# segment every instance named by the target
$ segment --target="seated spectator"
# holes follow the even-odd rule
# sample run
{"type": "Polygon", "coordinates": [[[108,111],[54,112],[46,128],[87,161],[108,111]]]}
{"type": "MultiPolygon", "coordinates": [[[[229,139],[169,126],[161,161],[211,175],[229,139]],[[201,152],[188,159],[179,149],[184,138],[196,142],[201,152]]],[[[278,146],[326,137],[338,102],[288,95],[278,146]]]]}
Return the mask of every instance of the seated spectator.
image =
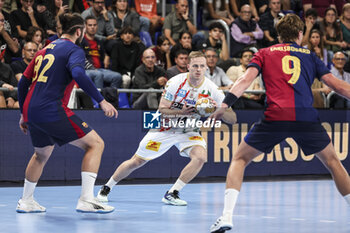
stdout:
{"type": "Polygon", "coordinates": [[[305,19],[304,34],[302,42],[302,44],[300,45],[304,46],[308,44],[309,39],[311,30],[316,29],[320,30],[320,26],[318,22],[317,21],[317,11],[313,8],[309,8],[305,14],[305,19]]]}
{"type": "Polygon", "coordinates": [[[348,48],[350,44],[350,3],[346,3],[343,7],[342,12],[342,14],[340,18],[340,24],[343,36],[344,41],[348,44],[348,48]]]}
{"type": "Polygon", "coordinates": [[[40,28],[32,26],[28,28],[27,36],[25,37],[25,41],[28,42],[30,41],[36,43],[38,46],[38,50],[41,50],[43,47],[45,42],[44,37],[44,30],[40,28]]]}
{"type": "Polygon", "coordinates": [[[178,74],[188,72],[188,66],[187,68],[188,62],[188,52],[185,50],[178,50],[175,57],[175,65],[166,70],[166,76],[168,80],[178,74]]]}
{"type": "Polygon", "coordinates": [[[215,22],[209,25],[209,37],[206,39],[201,41],[196,45],[196,49],[205,52],[206,49],[210,47],[214,48],[216,50],[217,54],[221,60],[225,61],[229,59],[229,54],[228,47],[226,39],[225,30],[222,24],[218,22],[215,22]]]}
{"type": "Polygon", "coordinates": [[[269,0],[254,0],[254,2],[258,15],[263,15],[261,14],[265,13],[268,8],[269,0]]]}
{"type": "Polygon", "coordinates": [[[3,9],[6,13],[10,14],[13,11],[17,10],[18,6],[17,8],[17,0],[4,0],[3,9]]]}
{"type": "Polygon", "coordinates": [[[145,46],[141,43],[134,42],[134,33],[131,27],[123,27],[120,32],[120,40],[113,46],[111,54],[111,69],[116,72],[120,73],[122,76],[122,88],[129,88],[131,81],[131,77],[133,77],[136,67],[139,66],[143,51],[145,50],[145,46]]]}
{"type": "Polygon", "coordinates": [[[321,30],[323,34],[326,49],[329,51],[330,57],[331,59],[335,52],[339,51],[347,47],[347,42],[343,41],[343,37],[339,22],[337,20],[337,14],[335,8],[327,8],[325,13],[325,17],[321,23],[321,30]]]}
{"type": "Polygon", "coordinates": [[[313,107],[318,108],[325,108],[325,99],[327,96],[331,91],[331,89],[322,82],[317,79],[314,79],[314,81],[311,87],[312,92],[314,101],[313,103],[313,107]]]}
{"type": "Polygon", "coordinates": [[[327,51],[324,47],[323,37],[321,35],[320,31],[316,29],[313,29],[310,34],[308,43],[307,48],[313,52],[315,52],[318,57],[322,60],[327,67],[330,67],[328,60],[328,55],[327,51]]]}
{"type": "Polygon", "coordinates": [[[221,89],[227,90],[230,89],[233,84],[233,81],[229,79],[225,73],[221,68],[217,66],[218,58],[218,56],[216,52],[213,48],[210,47],[206,49],[205,54],[208,68],[205,73],[205,77],[209,78],[212,82],[213,82],[221,89]]]}
{"type": "Polygon", "coordinates": [[[259,25],[263,31],[264,35],[264,37],[262,41],[262,46],[264,47],[268,47],[275,44],[279,43],[277,38],[278,36],[275,26],[279,20],[279,18],[284,15],[281,11],[281,0],[270,0],[269,3],[269,10],[263,14],[261,16],[261,20],[259,21],[259,25]]]}
{"type": "Polygon", "coordinates": [[[190,33],[185,31],[185,32],[180,33],[180,37],[178,43],[174,46],[172,47],[170,51],[170,55],[171,63],[174,64],[175,62],[175,56],[178,50],[185,50],[189,53],[188,54],[192,51],[193,51],[192,44],[192,37],[190,33]]]}
{"type": "Polygon", "coordinates": [[[104,63],[110,63],[104,60],[105,56],[104,47],[102,42],[98,40],[95,36],[98,27],[96,18],[93,16],[88,16],[85,20],[85,24],[86,32],[82,41],[81,46],[85,52],[86,58],[92,66],[87,66],[90,68],[86,70],[86,73],[92,80],[95,84],[97,88],[104,88],[105,86],[109,86],[117,89],[121,87],[122,82],[122,78],[121,74],[108,69],[108,65],[107,68],[104,63]],[[102,68],[106,67],[107,69],[102,68]]]}
{"type": "Polygon", "coordinates": [[[46,26],[45,20],[43,19],[42,15],[38,13],[35,9],[33,9],[34,0],[21,0],[22,7],[12,12],[11,15],[18,32],[20,38],[25,39],[28,30],[30,26],[40,27],[41,28],[45,28],[46,26]]]}
{"type": "Polygon", "coordinates": [[[237,57],[244,48],[249,47],[257,47],[257,40],[264,38],[263,37],[263,32],[260,28],[258,24],[251,18],[251,7],[248,5],[243,5],[241,9],[241,16],[237,17],[233,23],[231,27],[231,49],[230,53],[232,57],[237,57]]]}
{"type": "Polygon", "coordinates": [[[66,13],[69,9],[69,6],[63,4],[63,0],[48,0],[46,3],[46,9],[43,13],[43,17],[45,18],[46,22],[46,26],[45,31],[46,29],[46,34],[49,36],[55,35],[57,33],[56,28],[57,24],[59,15],[66,13]]]}
{"type": "Polygon", "coordinates": [[[205,7],[203,11],[203,14],[204,26],[209,27],[210,24],[219,19],[223,20],[229,27],[234,20],[234,19],[230,12],[229,1],[230,0],[221,1],[223,0],[205,0],[205,7]]]}
{"type": "Polygon", "coordinates": [[[172,12],[166,16],[164,21],[163,28],[163,34],[168,38],[170,42],[173,46],[176,45],[176,41],[180,39],[180,34],[185,31],[189,31],[191,34],[193,38],[194,44],[199,40],[205,36],[201,33],[197,33],[197,28],[194,26],[192,16],[191,18],[189,14],[188,1],[186,0],[178,0],[178,1],[175,6],[175,11],[172,12]]]}
{"type": "Polygon", "coordinates": [[[16,27],[12,18],[9,12],[5,10],[5,5],[6,1],[5,0],[1,0],[3,1],[0,1],[0,13],[2,13],[4,17],[5,20],[4,23],[5,30],[7,31],[9,35],[15,38],[18,38],[18,33],[16,29],[16,27]],[[2,3],[4,4],[1,4],[2,3]]]}
{"type": "Polygon", "coordinates": [[[38,50],[38,45],[35,43],[31,41],[24,43],[24,45],[22,51],[22,58],[21,60],[17,60],[11,63],[11,67],[18,82],[21,79],[22,75],[27,67],[28,65],[34,57],[36,53],[38,50]]]}
{"type": "Polygon", "coordinates": [[[305,12],[310,8],[315,8],[317,11],[318,15],[318,19],[319,21],[323,19],[324,18],[326,14],[325,10],[330,7],[336,9],[336,7],[334,3],[334,0],[304,0],[302,1],[303,5],[303,11],[305,12]]]}
{"type": "MultiPolygon", "coordinates": [[[[6,101],[6,107],[9,108],[19,108],[19,105],[17,97],[17,92],[13,90],[18,84],[18,82],[14,75],[14,73],[9,65],[5,63],[0,63],[0,87],[6,88],[10,91],[3,93],[4,98],[6,101]]],[[[2,98],[3,97],[0,97],[0,103],[2,98]]],[[[1,104],[3,107],[3,103],[1,104]]]]}
{"type": "Polygon", "coordinates": [[[126,0],[113,0],[112,11],[110,11],[111,14],[113,18],[114,27],[117,34],[121,29],[122,27],[129,26],[131,27],[136,35],[139,35],[140,30],[147,31],[148,31],[148,28],[140,28],[140,21],[139,16],[136,12],[132,11],[130,11],[128,5],[128,1],[126,0]]]}
{"type": "Polygon", "coordinates": [[[17,40],[17,39],[12,38],[12,37],[6,29],[5,20],[4,16],[0,11],[0,62],[11,63],[12,57],[17,57],[19,52],[19,44],[17,40]]]}
{"type": "MultiPolygon", "coordinates": [[[[348,82],[346,83],[350,83],[350,73],[344,71],[344,66],[346,62],[346,57],[344,53],[342,52],[336,52],[333,57],[332,61],[334,65],[332,66],[331,71],[332,74],[339,79],[348,82]]],[[[330,108],[337,109],[339,109],[350,108],[349,101],[337,94],[334,94],[330,99],[330,108]]]]}
{"type": "MultiPolygon", "coordinates": [[[[252,59],[253,55],[253,51],[249,49],[246,49],[241,52],[241,56],[240,61],[241,65],[237,66],[232,66],[228,69],[226,73],[229,78],[234,82],[241,76],[245,73],[246,70],[248,65],[252,59]]],[[[259,109],[263,108],[264,100],[263,95],[259,94],[243,93],[243,94],[236,103],[235,102],[234,108],[243,109],[259,109]]],[[[259,90],[263,90],[263,86],[262,83],[261,78],[259,75],[251,84],[246,91],[259,90]]]]}
{"type": "Polygon", "coordinates": [[[172,66],[172,63],[170,57],[170,43],[168,39],[163,35],[157,38],[157,46],[151,49],[155,52],[156,56],[156,65],[161,67],[166,70],[172,66]]]}
{"type": "Polygon", "coordinates": [[[230,0],[230,4],[235,17],[240,17],[242,12],[240,11],[243,5],[248,5],[251,7],[253,18],[254,16],[255,21],[259,21],[260,20],[259,15],[256,8],[254,0],[230,0]]]}
{"type": "MultiPolygon", "coordinates": [[[[165,70],[162,68],[155,65],[156,57],[154,51],[151,49],[146,49],[143,53],[142,60],[142,64],[136,68],[135,72],[135,76],[133,80],[133,89],[160,89],[164,87],[167,81],[165,77],[165,70]]],[[[157,109],[159,104],[160,97],[161,95],[157,93],[133,93],[133,108],[138,109],[157,109]]]]}

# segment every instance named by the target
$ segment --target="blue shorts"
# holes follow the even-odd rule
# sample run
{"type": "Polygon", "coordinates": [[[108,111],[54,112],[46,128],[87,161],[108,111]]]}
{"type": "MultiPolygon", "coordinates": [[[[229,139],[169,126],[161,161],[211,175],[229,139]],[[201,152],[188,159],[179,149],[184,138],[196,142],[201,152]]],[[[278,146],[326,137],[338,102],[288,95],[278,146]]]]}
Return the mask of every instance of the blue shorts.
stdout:
{"type": "Polygon", "coordinates": [[[33,146],[36,147],[43,147],[56,144],[56,143],[60,146],[78,139],[83,137],[87,134],[92,130],[88,125],[88,124],[83,121],[76,115],[71,115],[73,116],[63,118],[59,121],[51,122],[44,122],[40,123],[32,122],[27,122],[33,146]]]}
{"type": "Polygon", "coordinates": [[[285,121],[262,121],[255,124],[251,130],[248,133],[244,139],[247,144],[260,151],[266,153],[270,153],[275,145],[279,143],[288,137],[293,138],[297,144],[301,147],[302,151],[307,155],[313,154],[322,151],[331,141],[326,131],[320,122],[307,122],[285,121]]]}

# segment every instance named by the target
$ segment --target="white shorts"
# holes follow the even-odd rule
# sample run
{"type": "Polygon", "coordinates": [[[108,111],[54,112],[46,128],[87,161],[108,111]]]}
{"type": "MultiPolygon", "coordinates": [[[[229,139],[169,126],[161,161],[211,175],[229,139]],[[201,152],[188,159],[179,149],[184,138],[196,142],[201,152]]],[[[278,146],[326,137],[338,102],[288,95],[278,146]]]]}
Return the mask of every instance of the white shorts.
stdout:
{"type": "Polygon", "coordinates": [[[178,148],[181,156],[188,157],[193,146],[201,146],[206,149],[206,143],[205,141],[198,132],[190,132],[186,133],[178,132],[169,132],[149,131],[145,136],[140,143],[135,155],[145,160],[151,160],[157,158],[161,156],[166,152],[174,145],[178,148]]]}

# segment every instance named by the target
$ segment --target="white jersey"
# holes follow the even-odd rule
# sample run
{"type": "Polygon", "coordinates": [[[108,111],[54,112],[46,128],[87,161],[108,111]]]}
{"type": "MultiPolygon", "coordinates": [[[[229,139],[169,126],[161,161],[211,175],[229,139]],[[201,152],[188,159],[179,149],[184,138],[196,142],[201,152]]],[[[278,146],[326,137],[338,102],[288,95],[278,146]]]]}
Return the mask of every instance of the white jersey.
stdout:
{"type": "MultiPolygon", "coordinates": [[[[196,87],[191,85],[188,79],[189,73],[182,73],[175,76],[168,81],[165,87],[162,97],[166,100],[172,102],[171,109],[182,109],[183,105],[185,104],[189,106],[194,106],[199,98],[206,97],[210,97],[215,100],[218,106],[220,106],[225,96],[222,90],[220,90],[216,84],[207,78],[205,76],[203,81],[200,85],[196,87]]],[[[189,116],[193,118],[199,118],[201,117],[197,114],[189,116]]],[[[183,120],[184,116],[180,117],[177,117],[177,120],[183,120]]],[[[178,127],[171,126],[173,129],[178,127]]],[[[188,116],[185,116],[187,121],[188,116]]],[[[193,127],[191,130],[195,130],[193,127]]],[[[183,132],[190,130],[188,129],[183,132]]],[[[174,118],[171,119],[174,121],[174,118]]]]}

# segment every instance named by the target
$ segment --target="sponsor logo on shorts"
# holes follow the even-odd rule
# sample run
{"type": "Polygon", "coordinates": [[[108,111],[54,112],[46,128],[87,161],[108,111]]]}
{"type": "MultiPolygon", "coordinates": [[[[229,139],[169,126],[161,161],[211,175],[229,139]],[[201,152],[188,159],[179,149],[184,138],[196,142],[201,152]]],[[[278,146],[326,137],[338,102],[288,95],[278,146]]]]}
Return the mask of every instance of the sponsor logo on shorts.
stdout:
{"type": "Polygon", "coordinates": [[[147,143],[146,148],[146,149],[151,150],[157,152],[158,152],[159,148],[160,148],[161,142],[156,142],[151,140],[147,143]]]}
{"type": "Polygon", "coordinates": [[[88,128],[88,124],[86,122],[82,122],[82,126],[85,128],[88,128]]]}
{"type": "Polygon", "coordinates": [[[200,136],[191,136],[190,138],[189,136],[189,140],[200,140],[200,141],[204,139],[200,136]]]}

